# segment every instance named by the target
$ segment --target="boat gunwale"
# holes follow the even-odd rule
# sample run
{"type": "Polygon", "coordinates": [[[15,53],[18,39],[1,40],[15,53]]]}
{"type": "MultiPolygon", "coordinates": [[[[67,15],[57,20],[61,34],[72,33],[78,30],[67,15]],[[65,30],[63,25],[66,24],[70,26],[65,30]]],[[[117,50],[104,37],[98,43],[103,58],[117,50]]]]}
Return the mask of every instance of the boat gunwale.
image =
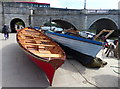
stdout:
{"type": "Polygon", "coordinates": [[[62,37],[71,39],[84,42],[93,44],[101,46],[103,46],[104,43],[98,41],[86,39],[84,38],[73,36],[65,34],[61,34],[59,33],[46,31],[46,33],[58,36],[61,36],[62,37]]]}

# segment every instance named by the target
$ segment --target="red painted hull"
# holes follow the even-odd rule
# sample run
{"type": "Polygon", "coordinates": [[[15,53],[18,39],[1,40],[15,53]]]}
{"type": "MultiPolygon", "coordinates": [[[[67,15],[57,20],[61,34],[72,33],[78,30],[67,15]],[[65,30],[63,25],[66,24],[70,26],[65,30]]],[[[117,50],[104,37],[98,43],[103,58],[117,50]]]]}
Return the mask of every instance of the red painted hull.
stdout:
{"type": "Polygon", "coordinates": [[[65,60],[55,59],[48,62],[43,61],[38,58],[38,59],[35,57],[29,54],[26,55],[39,67],[39,68],[43,70],[47,77],[51,87],[52,85],[52,83],[55,71],[63,64],[65,60]],[[56,62],[56,66],[55,64],[56,62]]]}
{"type": "Polygon", "coordinates": [[[28,57],[40,68],[44,71],[47,76],[47,77],[49,81],[50,85],[52,85],[53,75],[54,77],[55,70],[50,63],[42,61],[33,57],[29,55],[28,57]]]}
{"type": "Polygon", "coordinates": [[[35,57],[29,54],[26,55],[39,67],[39,68],[43,70],[47,77],[49,81],[51,87],[52,85],[52,83],[55,71],[64,63],[64,60],[56,59],[52,60],[48,62],[43,61],[38,58],[38,59],[35,57]],[[56,62],[56,66],[55,64],[56,62]]]}

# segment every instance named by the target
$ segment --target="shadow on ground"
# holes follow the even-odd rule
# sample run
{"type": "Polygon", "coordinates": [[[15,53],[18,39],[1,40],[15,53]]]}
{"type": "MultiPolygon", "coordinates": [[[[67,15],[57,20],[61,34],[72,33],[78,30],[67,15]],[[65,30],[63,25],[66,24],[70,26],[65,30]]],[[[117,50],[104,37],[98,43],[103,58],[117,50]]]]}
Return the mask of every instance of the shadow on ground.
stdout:
{"type": "Polygon", "coordinates": [[[6,45],[6,46],[2,48],[2,86],[5,87],[48,87],[49,85],[49,84],[45,75],[43,71],[40,69],[30,60],[29,59],[25,54],[25,52],[19,47],[17,43],[13,43],[9,45],[6,45]]]}

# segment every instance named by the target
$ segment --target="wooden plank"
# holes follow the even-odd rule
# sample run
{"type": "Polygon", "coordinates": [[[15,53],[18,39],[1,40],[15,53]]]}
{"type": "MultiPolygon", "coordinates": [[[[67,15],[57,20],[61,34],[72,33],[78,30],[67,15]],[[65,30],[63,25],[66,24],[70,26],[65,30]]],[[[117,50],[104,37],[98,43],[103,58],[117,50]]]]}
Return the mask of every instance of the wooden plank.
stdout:
{"type": "Polygon", "coordinates": [[[20,43],[23,45],[31,45],[38,46],[42,44],[38,44],[28,43],[20,43]]]}
{"type": "Polygon", "coordinates": [[[51,52],[49,51],[43,50],[39,50],[40,53],[45,54],[51,54],[51,52]]]}
{"type": "Polygon", "coordinates": [[[46,44],[41,44],[41,46],[52,47],[56,45],[46,44]]]}
{"type": "Polygon", "coordinates": [[[36,54],[37,56],[44,57],[57,57],[58,58],[62,56],[59,54],[36,54]]]}
{"type": "Polygon", "coordinates": [[[96,39],[103,33],[103,29],[99,34],[96,35],[94,39],[96,39]]]}
{"type": "Polygon", "coordinates": [[[28,50],[31,52],[40,57],[57,57],[58,58],[62,56],[60,54],[56,54],[46,53],[41,53],[36,50],[28,50]]]}
{"type": "Polygon", "coordinates": [[[50,42],[52,41],[48,40],[37,39],[37,41],[42,41],[46,42],[50,42]]]}
{"type": "Polygon", "coordinates": [[[39,49],[44,49],[46,47],[42,46],[38,46],[39,49]]]}
{"type": "Polygon", "coordinates": [[[103,29],[100,33],[95,36],[94,39],[97,39],[101,34],[105,32],[110,32],[104,37],[106,38],[115,31],[113,30],[109,30],[103,29]]]}
{"type": "Polygon", "coordinates": [[[61,55],[60,54],[56,54],[44,53],[39,53],[38,51],[34,50],[28,50],[38,56],[43,57],[61,57],[61,55]]]}
{"type": "Polygon", "coordinates": [[[41,38],[48,38],[45,36],[38,36],[41,38]]]}
{"type": "Polygon", "coordinates": [[[106,38],[115,31],[113,30],[112,30],[104,37],[106,38]]]}
{"type": "Polygon", "coordinates": [[[42,46],[50,47],[51,46],[55,46],[55,45],[43,44],[39,44],[27,43],[22,43],[20,44],[27,45],[31,45],[42,46]]]}
{"type": "Polygon", "coordinates": [[[37,50],[29,50],[28,48],[28,50],[38,56],[43,57],[61,57],[61,55],[59,54],[51,54],[50,51],[42,51],[38,52],[37,50]]]}
{"type": "Polygon", "coordinates": [[[36,41],[40,41],[38,42],[42,41],[47,42],[52,42],[50,40],[46,40],[40,39],[24,39],[18,38],[23,41],[23,40],[26,41],[31,41],[29,40],[36,41]]]}

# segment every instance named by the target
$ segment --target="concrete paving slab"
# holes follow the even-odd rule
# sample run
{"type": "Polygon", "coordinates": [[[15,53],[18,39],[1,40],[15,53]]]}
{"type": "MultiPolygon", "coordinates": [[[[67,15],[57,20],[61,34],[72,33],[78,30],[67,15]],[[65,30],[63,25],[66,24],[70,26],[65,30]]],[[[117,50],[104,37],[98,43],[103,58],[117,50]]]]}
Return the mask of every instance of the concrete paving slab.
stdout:
{"type": "MultiPolygon", "coordinates": [[[[0,82],[0,86],[5,87],[49,87],[49,84],[43,71],[36,66],[25,54],[21,48],[19,46],[16,41],[16,36],[15,32],[14,34],[10,34],[10,38],[8,40],[4,40],[2,34],[0,34],[0,45],[1,43],[0,50],[0,56],[1,54],[0,61],[0,72],[2,72],[0,75],[2,74],[2,78],[0,78],[1,79],[3,79],[0,82]]],[[[103,52],[103,50],[101,50],[97,56],[108,63],[105,67],[99,68],[86,68],[86,67],[81,65],[79,62],[74,59],[70,59],[66,60],[64,64],[56,71],[53,81],[53,86],[51,87],[118,87],[119,74],[115,73],[113,70],[113,69],[117,71],[118,71],[118,69],[110,66],[118,66],[119,60],[115,59],[117,58],[108,57],[104,57],[106,56],[102,54],[103,52]]]]}

